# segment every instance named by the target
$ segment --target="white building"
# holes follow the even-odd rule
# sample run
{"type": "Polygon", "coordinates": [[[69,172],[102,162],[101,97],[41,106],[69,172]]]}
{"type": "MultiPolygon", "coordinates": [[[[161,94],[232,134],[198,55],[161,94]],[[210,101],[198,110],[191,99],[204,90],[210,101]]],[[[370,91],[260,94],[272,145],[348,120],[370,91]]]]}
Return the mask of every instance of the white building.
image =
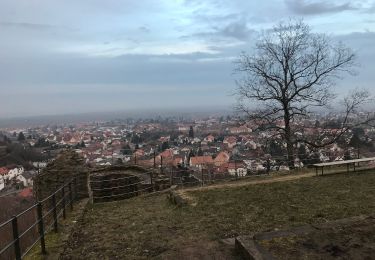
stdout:
{"type": "Polygon", "coordinates": [[[24,172],[24,168],[21,166],[22,167],[17,167],[13,169],[9,170],[8,174],[3,177],[7,180],[12,180],[12,179],[17,177],[24,172]]]}
{"type": "Polygon", "coordinates": [[[5,187],[5,181],[3,177],[4,176],[0,176],[0,191],[4,189],[5,187]]]}

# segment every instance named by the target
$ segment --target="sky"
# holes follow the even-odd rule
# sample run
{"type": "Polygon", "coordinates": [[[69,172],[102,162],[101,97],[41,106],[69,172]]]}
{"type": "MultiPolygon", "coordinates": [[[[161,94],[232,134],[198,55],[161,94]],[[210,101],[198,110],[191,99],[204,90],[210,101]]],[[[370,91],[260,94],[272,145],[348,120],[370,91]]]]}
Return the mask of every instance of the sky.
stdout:
{"type": "Polygon", "coordinates": [[[250,53],[259,35],[281,21],[293,18],[302,19],[311,26],[313,32],[326,33],[335,40],[341,40],[357,52],[359,65],[357,77],[348,77],[337,83],[336,92],[345,92],[353,88],[366,88],[374,92],[375,44],[375,0],[328,1],[320,0],[269,0],[265,1],[237,0],[105,0],[0,0],[0,118],[27,116],[129,110],[156,109],[184,109],[202,107],[232,107],[235,102],[234,92],[235,86],[234,61],[242,51],[250,53]]]}

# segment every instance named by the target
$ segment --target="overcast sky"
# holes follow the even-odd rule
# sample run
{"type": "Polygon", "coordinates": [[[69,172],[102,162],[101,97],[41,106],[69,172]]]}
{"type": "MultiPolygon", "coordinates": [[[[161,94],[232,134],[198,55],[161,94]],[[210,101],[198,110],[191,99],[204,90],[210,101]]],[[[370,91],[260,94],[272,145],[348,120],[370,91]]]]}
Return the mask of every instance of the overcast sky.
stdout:
{"type": "Polygon", "coordinates": [[[374,91],[375,45],[375,0],[328,1],[290,0],[269,0],[265,1],[235,0],[104,0],[0,0],[0,117],[5,117],[134,109],[230,106],[234,104],[235,75],[233,75],[233,60],[243,51],[251,52],[251,48],[260,32],[270,28],[281,20],[292,18],[301,18],[312,27],[313,31],[326,33],[350,46],[357,52],[360,64],[359,75],[354,78],[348,78],[338,83],[337,91],[345,91],[354,87],[364,87],[374,91]]]}

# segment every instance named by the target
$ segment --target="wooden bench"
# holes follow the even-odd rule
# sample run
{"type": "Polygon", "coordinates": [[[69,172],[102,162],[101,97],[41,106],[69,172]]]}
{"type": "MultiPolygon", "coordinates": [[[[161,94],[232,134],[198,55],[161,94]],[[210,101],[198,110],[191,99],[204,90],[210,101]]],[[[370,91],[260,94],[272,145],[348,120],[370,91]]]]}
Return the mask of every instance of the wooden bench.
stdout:
{"type": "Polygon", "coordinates": [[[350,160],[338,161],[323,163],[313,164],[313,165],[315,168],[316,175],[318,175],[318,170],[320,167],[322,176],[324,172],[324,167],[329,166],[343,165],[347,165],[347,172],[349,172],[350,166],[351,165],[353,165],[353,168],[355,172],[356,168],[355,164],[357,163],[364,162],[375,161],[375,157],[373,157],[369,158],[356,159],[350,160]]]}

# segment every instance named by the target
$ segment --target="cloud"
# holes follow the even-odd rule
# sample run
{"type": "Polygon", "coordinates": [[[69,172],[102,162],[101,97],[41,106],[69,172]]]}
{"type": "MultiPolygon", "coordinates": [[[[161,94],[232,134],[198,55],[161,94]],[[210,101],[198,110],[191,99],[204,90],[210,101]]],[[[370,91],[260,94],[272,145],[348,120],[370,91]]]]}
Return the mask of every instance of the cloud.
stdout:
{"type": "Polygon", "coordinates": [[[145,33],[149,33],[152,31],[146,26],[140,26],[139,29],[140,31],[145,33]]]}
{"type": "Polygon", "coordinates": [[[239,22],[234,22],[229,24],[223,28],[217,30],[218,33],[225,37],[231,37],[240,40],[245,40],[249,38],[255,31],[249,28],[248,28],[247,24],[243,21],[237,21],[239,22]]]}
{"type": "Polygon", "coordinates": [[[232,40],[234,39],[240,41],[245,41],[247,40],[256,33],[256,30],[249,28],[247,24],[243,19],[238,21],[234,21],[222,26],[213,26],[210,31],[198,32],[193,34],[189,36],[183,36],[183,38],[190,38],[188,37],[197,38],[201,38],[210,40],[214,41],[219,40],[232,40]]]}
{"type": "Polygon", "coordinates": [[[317,1],[313,2],[305,0],[285,0],[285,2],[287,6],[290,10],[296,14],[301,15],[314,15],[328,13],[337,13],[345,11],[353,10],[357,10],[358,8],[352,5],[349,1],[342,4],[336,4],[330,3],[327,1],[317,1]]]}
{"type": "Polygon", "coordinates": [[[370,14],[375,13],[375,1],[371,6],[364,10],[365,13],[369,13],[370,14]]]}
{"type": "MultiPolygon", "coordinates": [[[[80,111],[96,109],[130,107],[138,108],[152,103],[161,106],[187,102],[194,106],[200,97],[202,104],[215,104],[219,102],[229,102],[228,89],[234,87],[232,59],[242,51],[251,52],[258,31],[265,30],[281,19],[286,19],[292,14],[302,14],[307,22],[318,32],[339,34],[363,31],[371,27],[372,16],[369,12],[374,11],[374,0],[326,0],[274,0],[270,1],[216,0],[162,0],[158,1],[108,0],[79,1],[73,0],[56,1],[44,0],[22,1],[0,1],[0,91],[6,98],[0,105],[0,114],[21,114],[32,106],[34,115],[44,111],[63,112],[70,108],[80,111]],[[328,17],[311,15],[323,13],[335,13],[357,9],[356,13],[348,12],[328,17]]],[[[374,65],[375,55],[373,46],[374,35],[369,32],[343,36],[339,39],[358,50],[359,62],[364,65],[359,76],[353,81],[344,81],[348,87],[360,84],[370,86],[374,80],[372,69],[374,65]]]]}
{"type": "Polygon", "coordinates": [[[57,27],[51,25],[45,24],[41,24],[22,22],[0,22],[0,26],[3,27],[20,28],[24,29],[37,30],[48,30],[52,29],[57,27]]]}

